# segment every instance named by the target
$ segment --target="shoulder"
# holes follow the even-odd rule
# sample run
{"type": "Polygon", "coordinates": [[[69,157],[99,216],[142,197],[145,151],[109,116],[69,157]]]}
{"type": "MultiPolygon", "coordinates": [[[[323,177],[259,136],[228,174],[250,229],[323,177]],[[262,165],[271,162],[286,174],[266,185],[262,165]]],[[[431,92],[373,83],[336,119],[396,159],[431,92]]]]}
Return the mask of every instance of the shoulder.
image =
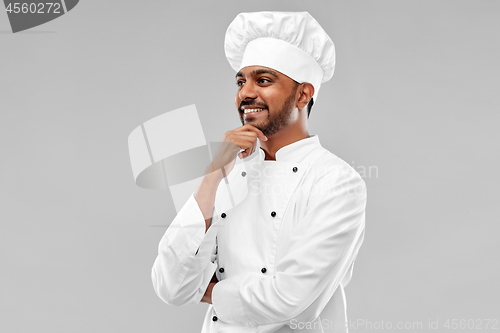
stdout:
{"type": "Polygon", "coordinates": [[[357,193],[364,197],[366,194],[366,185],[363,179],[357,171],[352,166],[336,155],[323,147],[319,146],[315,151],[309,162],[309,166],[310,176],[314,177],[313,183],[317,186],[332,190],[344,192],[357,193]]]}
{"type": "Polygon", "coordinates": [[[309,167],[312,172],[316,175],[320,177],[337,177],[343,178],[348,177],[358,179],[361,181],[363,181],[361,177],[357,171],[350,165],[342,159],[330,151],[323,147],[319,147],[315,150],[314,154],[310,160],[309,167]]]}

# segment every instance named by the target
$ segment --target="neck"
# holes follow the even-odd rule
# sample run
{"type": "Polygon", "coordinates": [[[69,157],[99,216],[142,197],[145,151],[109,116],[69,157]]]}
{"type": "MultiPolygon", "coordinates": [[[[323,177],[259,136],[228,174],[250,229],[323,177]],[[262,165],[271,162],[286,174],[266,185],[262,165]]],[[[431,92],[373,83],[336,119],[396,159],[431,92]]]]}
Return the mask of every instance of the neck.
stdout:
{"type": "Polygon", "coordinates": [[[265,153],[265,160],[276,160],[276,152],[281,148],[297,141],[310,137],[306,126],[289,126],[276,133],[273,135],[268,137],[268,141],[260,141],[261,148],[265,153]]]}

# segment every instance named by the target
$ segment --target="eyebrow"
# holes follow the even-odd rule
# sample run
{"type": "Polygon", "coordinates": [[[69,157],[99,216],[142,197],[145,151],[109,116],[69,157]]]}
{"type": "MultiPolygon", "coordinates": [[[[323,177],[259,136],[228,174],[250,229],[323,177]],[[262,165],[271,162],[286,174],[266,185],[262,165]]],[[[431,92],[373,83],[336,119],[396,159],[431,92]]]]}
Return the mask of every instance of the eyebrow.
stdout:
{"type": "MultiPolygon", "coordinates": [[[[262,74],[269,74],[275,77],[276,78],[278,78],[278,75],[273,71],[269,69],[257,69],[250,73],[250,76],[254,76],[262,74]]],[[[240,71],[236,74],[236,78],[240,77],[244,77],[243,73],[240,71]]]]}

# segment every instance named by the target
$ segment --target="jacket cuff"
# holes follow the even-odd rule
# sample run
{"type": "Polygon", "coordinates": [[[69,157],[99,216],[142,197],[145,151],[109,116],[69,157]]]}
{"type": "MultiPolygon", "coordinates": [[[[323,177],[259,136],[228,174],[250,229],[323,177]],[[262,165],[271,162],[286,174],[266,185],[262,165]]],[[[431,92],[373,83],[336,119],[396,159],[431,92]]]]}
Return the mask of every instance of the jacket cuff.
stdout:
{"type": "Polygon", "coordinates": [[[216,283],[212,291],[212,303],[216,316],[222,321],[229,324],[237,325],[254,326],[256,325],[246,314],[243,303],[242,303],[239,291],[242,280],[238,278],[229,278],[216,283]]]}

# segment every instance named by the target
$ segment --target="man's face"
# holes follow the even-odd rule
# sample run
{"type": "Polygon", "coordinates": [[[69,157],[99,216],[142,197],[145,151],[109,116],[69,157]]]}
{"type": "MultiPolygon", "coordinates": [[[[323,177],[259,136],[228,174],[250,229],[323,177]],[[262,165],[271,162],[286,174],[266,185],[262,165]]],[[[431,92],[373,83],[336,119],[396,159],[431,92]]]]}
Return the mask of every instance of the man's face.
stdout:
{"type": "Polygon", "coordinates": [[[235,103],[238,109],[242,125],[251,124],[263,132],[267,137],[271,136],[290,124],[294,120],[293,111],[296,107],[296,93],[298,84],[287,76],[279,72],[266,67],[256,66],[250,66],[242,69],[236,76],[238,91],[235,98],[235,103]]]}

